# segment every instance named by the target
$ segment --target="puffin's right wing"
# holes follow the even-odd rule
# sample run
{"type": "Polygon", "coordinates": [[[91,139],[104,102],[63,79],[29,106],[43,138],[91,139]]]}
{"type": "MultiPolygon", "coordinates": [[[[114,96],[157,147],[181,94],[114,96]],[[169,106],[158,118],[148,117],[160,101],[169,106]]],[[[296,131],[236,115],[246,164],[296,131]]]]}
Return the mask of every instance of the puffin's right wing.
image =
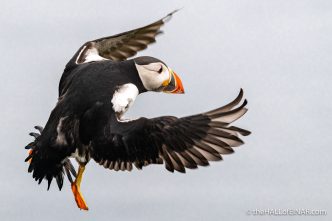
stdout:
{"type": "Polygon", "coordinates": [[[174,171],[185,172],[185,168],[197,168],[197,166],[204,166],[209,165],[208,161],[217,161],[222,159],[222,154],[229,154],[233,152],[232,147],[236,147],[244,143],[239,137],[239,134],[245,136],[250,135],[249,131],[230,125],[233,121],[238,119],[246,113],[246,99],[239,107],[235,107],[242,101],[243,92],[242,90],[235,100],[224,106],[208,112],[187,117],[179,118],[168,116],[151,119],[141,118],[137,120],[126,122],[112,122],[110,126],[112,132],[112,126],[116,134],[112,134],[106,126],[102,131],[102,135],[97,137],[92,142],[92,156],[95,161],[107,168],[117,170],[131,170],[133,163],[138,169],[152,163],[161,163],[165,162],[167,171],[174,171]]]}
{"type": "Polygon", "coordinates": [[[139,51],[145,49],[148,45],[155,42],[155,36],[161,33],[160,29],[171,17],[177,10],[175,10],[163,18],[153,23],[143,27],[122,33],[115,35],[98,39],[85,43],[79,50],[76,56],[75,63],[80,64],[93,61],[107,60],[108,59],[115,61],[121,61],[125,60],[130,57],[135,55],[139,51]]]}

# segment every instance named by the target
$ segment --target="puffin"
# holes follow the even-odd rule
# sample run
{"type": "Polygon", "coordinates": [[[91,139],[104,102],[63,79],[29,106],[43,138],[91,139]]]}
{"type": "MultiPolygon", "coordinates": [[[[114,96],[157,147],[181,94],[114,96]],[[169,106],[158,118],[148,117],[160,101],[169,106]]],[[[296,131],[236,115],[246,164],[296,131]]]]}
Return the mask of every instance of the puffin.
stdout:
{"type": "Polygon", "coordinates": [[[29,164],[28,171],[39,184],[46,179],[48,190],[54,178],[60,191],[63,186],[64,179],[67,175],[78,208],[88,211],[88,206],[81,192],[80,187],[86,165],[92,159],[104,168],[116,171],[130,171],[134,168],[141,169],[146,166],[154,164],[164,164],[166,169],[171,172],[177,171],[184,174],[187,169],[194,169],[200,166],[208,166],[210,161],[221,161],[223,155],[234,153],[233,148],[244,144],[240,137],[249,135],[250,131],[232,125],[232,123],[243,116],[247,111],[247,102],[243,97],[242,89],[233,101],[221,107],[206,112],[184,117],[166,116],[151,118],[125,119],[124,114],[133,104],[138,95],[147,92],[163,92],[171,94],[184,94],[184,88],[180,77],[164,62],[156,58],[147,56],[140,56],[129,59],[155,41],[156,36],[162,33],[161,28],[171,17],[176,10],[161,19],[146,26],[112,36],[89,41],[82,45],[66,65],[59,83],[59,94],[57,102],[49,117],[45,127],[35,126],[36,132],[29,133],[35,139],[25,147],[28,151],[28,157],[24,160],[29,164]],[[77,173],[69,158],[75,158],[78,163],[77,173]]]}

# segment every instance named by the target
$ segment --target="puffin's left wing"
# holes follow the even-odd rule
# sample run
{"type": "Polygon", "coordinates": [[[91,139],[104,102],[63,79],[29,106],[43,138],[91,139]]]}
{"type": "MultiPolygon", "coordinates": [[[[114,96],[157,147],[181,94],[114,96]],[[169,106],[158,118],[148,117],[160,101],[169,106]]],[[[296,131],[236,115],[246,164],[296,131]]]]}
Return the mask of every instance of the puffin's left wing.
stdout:
{"type": "Polygon", "coordinates": [[[109,59],[115,61],[121,61],[125,60],[130,57],[135,55],[139,51],[145,49],[148,45],[155,42],[155,36],[161,33],[160,29],[171,17],[177,10],[175,10],[163,18],[153,23],[143,27],[122,33],[112,36],[102,38],[87,42],[80,49],[75,61],[77,65],[78,64],[94,61],[106,60],[109,59]]]}
{"type": "MultiPolygon", "coordinates": [[[[131,170],[133,162],[137,169],[152,163],[160,163],[165,162],[167,171],[174,171],[185,172],[185,168],[197,168],[197,166],[205,166],[209,165],[208,161],[217,161],[222,159],[222,154],[229,154],[233,152],[232,147],[236,147],[244,143],[239,137],[239,134],[245,136],[250,135],[249,131],[230,125],[233,121],[238,119],[246,113],[246,100],[238,107],[236,108],[242,98],[243,94],[242,89],[237,98],[229,104],[217,109],[201,114],[180,118],[168,116],[151,119],[141,118],[137,120],[126,122],[112,122],[111,126],[118,133],[109,136],[106,140],[98,138],[97,142],[93,142],[93,152],[92,157],[100,164],[107,168],[117,170],[131,170]]],[[[103,133],[105,135],[106,128],[103,133]]]]}

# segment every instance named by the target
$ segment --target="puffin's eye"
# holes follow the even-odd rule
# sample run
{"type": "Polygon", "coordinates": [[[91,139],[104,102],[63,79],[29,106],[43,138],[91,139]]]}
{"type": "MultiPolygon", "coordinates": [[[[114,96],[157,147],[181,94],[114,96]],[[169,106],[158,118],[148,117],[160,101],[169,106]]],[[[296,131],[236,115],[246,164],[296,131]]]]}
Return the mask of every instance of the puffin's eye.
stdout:
{"type": "Polygon", "coordinates": [[[162,73],[163,69],[162,65],[158,71],[159,74],[162,73]]]}

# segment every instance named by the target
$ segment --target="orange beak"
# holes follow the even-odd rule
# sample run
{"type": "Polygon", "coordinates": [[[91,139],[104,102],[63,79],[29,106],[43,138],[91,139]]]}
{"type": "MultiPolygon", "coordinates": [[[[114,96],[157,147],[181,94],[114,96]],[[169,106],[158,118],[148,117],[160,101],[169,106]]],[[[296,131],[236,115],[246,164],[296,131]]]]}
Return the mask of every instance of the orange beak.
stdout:
{"type": "Polygon", "coordinates": [[[167,83],[164,86],[166,87],[163,90],[163,92],[169,93],[180,94],[184,94],[184,88],[182,82],[180,78],[173,70],[169,69],[170,77],[167,83]]]}

